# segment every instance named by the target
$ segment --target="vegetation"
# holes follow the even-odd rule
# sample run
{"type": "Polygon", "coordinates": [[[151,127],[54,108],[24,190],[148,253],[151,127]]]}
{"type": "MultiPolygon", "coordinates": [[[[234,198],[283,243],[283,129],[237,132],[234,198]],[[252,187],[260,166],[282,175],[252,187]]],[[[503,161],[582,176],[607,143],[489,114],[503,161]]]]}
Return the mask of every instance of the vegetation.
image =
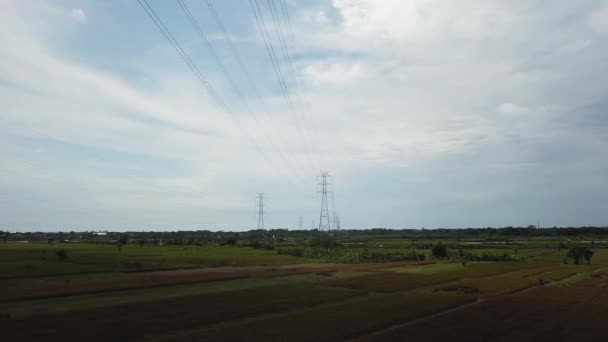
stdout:
{"type": "Polygon", "coordinates": [[[457,341],[491,339],[493,332],[500,331],[511,340],[562,340],[563,336],[576,337],[567,329],[554,334],[553,325],[569,326],[581,336],[587,331],[600,331],[603,317],[608,314],[605,290],[608,286],[608,236],[501,236],[497,234],[429,237],[435,233],[419,232],[408,237],[403,231],[372,230],[349,236],[342,232],[324,241],[314,234],[266,236],[270,231],[238,233],[219,233],[199,245],[195,234],[179,236],[194,239],[194,244],[167,243],[172,233],[160,234],[156,245],[143,233],[108,234],[93,243],[74,242],[77,233],[64,240],[0,243],[0,327],[6,340],[70,339],[75,340],[313,340],[322,335],[327,341],[355,338],[397,340],[386,328],[392,326],[409,340],[434,340],[437,333],[457,341]],[[522,336],[512,333],[513,327],[525,327],[530,335],[522,336]],[[568,313],[562,315],[555,307],[568,313]]]}
{"type": "MultiPolygon", "coordinates": [[[[264,241],[289,242],[294,240],[311,240],[319,237],[319,230],[301,230],[271,229],[269,230],[252,230],[244,232],[229,232],[201,230],[197,231],[147,232],[136,231],[128,232],[37,232],[12,233],[0,230],[0,241],[4,242],[19,241],[33,241],[49,243],[66,242],[82,242],[115,244],[120,241],[124,244],[158,245],[162,239],[164,245],[236,245],[243,244],[247,245],[254,241],[264,241]]],[[[507,244],[517,243],[511,239],[544,237],[557,239],[555,248],[562,238],[591,237],[599,237],[608,236],[608,227],[569,227],[537,228],[533,227],[473,228],[451,229],[444,228],[438,229],[391,229],[379,228],[364,230],[342,230],[335,234],[335,239],[339,242],[346,240],[360,240],[364,241],[386,239],[411,239],[416,241],[422,248],[427,249],[439,239],[480,239],[488,241],[503,242],[507,244]],[[429,240],[424,248],[425,240],[429,240]]]]}
{"type": "Polygon", "coordinates": [[[292,341],[309,341],[318,340],[341,341],[383,328],[395,323],[411,320],[431,313],[471,302],[475,298],[444,294],[423,293],[394,294],[385,296],[370,296],[342,302],[330,305],[273,316],[247,322],[230,323],[197,331],[193,331],[182,335],[172,335],[160,340],[170,341],[191,340],[212,340],[237,341],[250,340],[253,331],[258,341],[272,341],[288,339],[292,341]]]}
{"type": "Polygon", "coordinates": [[[8,335],[8,340],[42,340],[58,331],[70,331],[70,340],[105,341],[134,339],[142,336],[142,331],[146,334],[159,334],[178,329],[190,329],[209,324],[260,314],[265,314],[305,306],[315,305],[330,301],[343,300],[359,295],[357,291],[311,286],[305,284],[278,287],[270,286],[241,290],[149,301],[142,303],[130,303],[107,307],[101,307],[84,312],[68,312],[55,315],[51,318],[44,316],[12,321],[11,330],[15,335],[8,335]],[[112,329],[98,329],[98,327],[112,326],[112,329]],[[74,326],[75,321],[79,322],[77,330],[74,326]]]}
{"type": "Polygon", "coordinates": [[[278,254],[284,254],[299,257],[311,258],[324,260],[348,263],[381,262],[414,261],[423,261],[427,256],[423,253],[418,253],[415,251],[394,252],[390,251],[381,251],[365,249],[333,248],[307,247],[289,247],[276,250],[278,254]]]}
{"type": "Polygon", "coordinates": [[[447,246],[442,243],[437,243],[439,244],[434,245],[431,250],[432,256],[435,259],[445,259],[449,258],[449,255],[447,246]]]}
{"type": "Polygon", "coordinates": [[[65,249],[59,249],[61,250],[57,250],[55,253],[59,261],[63,261],[68,258],[68,255],[65,249]]]}
{"type": "Polygon", "coordinates": [[[594,253],[590,248],[582,247],[571,247],[567,253],[567,257],[573,259],[574,264],[582,264],[584,260],[588,265],[589,264],[591,263],[591,259],[594,253]]]}

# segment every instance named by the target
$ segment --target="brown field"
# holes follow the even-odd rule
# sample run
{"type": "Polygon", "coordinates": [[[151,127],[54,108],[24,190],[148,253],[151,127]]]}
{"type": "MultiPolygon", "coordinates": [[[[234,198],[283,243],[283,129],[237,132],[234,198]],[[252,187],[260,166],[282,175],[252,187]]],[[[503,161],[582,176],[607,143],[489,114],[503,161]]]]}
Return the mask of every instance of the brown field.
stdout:
{"type": "Polygon", "coordinates": [[[241,341],[248,340],[253,335],[257,341],[276,341],[286,339],[290,341],[338,341],[359,336],[394,323],[408,320],[475,301],[475,297],[444,294],[434,294],[426,292],[414,293],[379,295],[371,295],[343,302],[275,316],[264,317],[236,324],[227,324],[196,331],[192,331],[151,340],[166,341],[203,341],[207,340],[222,341],[241,341]]]}
{"type": "MultiPolygon", "coordinates": [[[[65,278],[53,280],[31,282],[24,282],[18,286],[11,286],[0,291],[0,301],[22,300],[104,292],[170,286],[181,284],[207,282],[254,277],[272,277],[310,273],[376,269],[387,266],[387,264],[303,264],[268,267],[269,266],[237,266],[175,270],[121,274],[116,274],[112,276],[100,276],[78,277],[70,279],[65,278]]],[[[411,263],[396,263],[395,266],[411,265],[411,263]]]]}
{"type": "MultiPolygon", "coordinates": [[[[438,340],[463,341],[561,341],[565,338],[580,341],[603,341],[598,337],[608,310],[608,266],[602,263],[576,265],[545,261],[505,262],[467,262],[442,261],[352,264],[312,263],[253,265],[248,261],[244,265],[194,268],[148,272],[111,272],[25,277],[17,276],[0,281],[0,326],[3,338],[9,341],[116,341],[129,340],[152,341],[307,341],[380,340],[429,341],[438,340]]],[[[229,248],[222,254],[244,256],[246,252],[229,248]]],[[[547,257],[557,254],[553,251],[542,256],[547,257]]],[[[63,272],[65,265],[56,268],[63,272]]],[[[271,256],[264,254],[263,261],[271,256]]]]}
{"type": "Polygon", "coordinates": [[[411,273],[383,272],[375,272],[371,274],[367,274],[357,277],[327,281],[326,284],[332,286],[369,291],[386,292],[391,292],[408,290],[420,287],[427,286],[456,280],[459,278],[453,274],[441,274],[431,275],[411,273]]]}
{"type": "Polygon", "coordinates": [[[362,339],[366,341],[438,341],[442,340],[470,342],[487,341],[606,341],[605,326],[608,315],[608,290],[604,287],[598,287],[598,282],[589,279],[584,282],[594,286],[541,287],[508,296],[499,297],[425,320],[380,332],[362,339]]]}
{"type": "Polygon", "coordinates": [[[45,339],[71,341],[111,341],[132,339],[171,331],[192,329],[200,326],[252,315],[263,314],[310,306],[329,301],[341,300],[362,294],[356,291],[326,287],[317,287],[304,284],[300,285],[266,287],[169,299],[126,304],[83,311],[77,311],[47,316],[37,316],[20,319],[0,320],[0,328],[4,337],[14,340],[41,340],[45,339]],[[98,329],[105,326],[109,329],[98,329]]]}

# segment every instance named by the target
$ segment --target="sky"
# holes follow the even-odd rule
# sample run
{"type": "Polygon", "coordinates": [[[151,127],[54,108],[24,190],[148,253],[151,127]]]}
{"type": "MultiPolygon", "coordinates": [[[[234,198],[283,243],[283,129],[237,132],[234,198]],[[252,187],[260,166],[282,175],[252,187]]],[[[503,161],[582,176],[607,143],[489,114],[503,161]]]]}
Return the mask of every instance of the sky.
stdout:
{"type": "Polygon", "coordinates": [[[412,228],[512,226],[571,226],[608,225],[608,1],[582,0],[539,1],[531,0],[497,1],[338,0],[330,1],[277,0],[179,1],[146,0],[180,47],[173,47],[137,1],[0,1],[0,230],[245,230],[257,227],[256,194],[264,192],[265,227],[298,229],[301,216],[304,228],[318,225],[321,203],[319,172],[330,172],[329,210],[339,216],[342,228],[412,228]]]}

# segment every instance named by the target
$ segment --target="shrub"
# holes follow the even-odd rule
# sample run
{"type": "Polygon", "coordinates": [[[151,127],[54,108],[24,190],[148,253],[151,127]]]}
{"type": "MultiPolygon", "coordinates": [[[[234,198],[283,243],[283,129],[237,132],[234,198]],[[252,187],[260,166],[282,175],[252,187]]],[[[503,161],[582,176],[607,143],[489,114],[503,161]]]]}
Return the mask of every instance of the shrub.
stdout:
{"type": "Polygon", "coordinates": [[[575,265],[576,264],[582,264],[584,259],[588,265],[589,264],[594,253],[590,248],[584,247],[571,247],[567,254],[567,258],[569,258],[573,259],[575,265]]]}
{"type": "Polygon", "coordinates": [[[270,242],[264,241],[262,242],[258,241],[254,241],[251,243],[251,247],[255,249],[274,250],[275,248],[274,244],[270,242]]]}
{"type": "Polygon", "coordinates": [[[421,253],[420,254],[415,251],[403,252],[379,252],[366,249],[361,250],[359,249],[339,248],[297,247],[277,249],[277,254],[285,254],[300,257],[312,258],[329,260],[350,263],[383,262],[408,261],[421,261],[425,260],[425,255],[421,253]]]}
{"type": "Polygon", "coordinates": [[[57,250],[55,253],[59,261],[63,261],[67,259],[68,257],[67,251],[64,249],[59,249],[61,250],[57,250]]]}
{"type": "Polygon", "coordinates": [[[432,247],[432,257],[436,259],[447,259],[449,256],[447,246],[441,243],[438,243],[432,247]]]}

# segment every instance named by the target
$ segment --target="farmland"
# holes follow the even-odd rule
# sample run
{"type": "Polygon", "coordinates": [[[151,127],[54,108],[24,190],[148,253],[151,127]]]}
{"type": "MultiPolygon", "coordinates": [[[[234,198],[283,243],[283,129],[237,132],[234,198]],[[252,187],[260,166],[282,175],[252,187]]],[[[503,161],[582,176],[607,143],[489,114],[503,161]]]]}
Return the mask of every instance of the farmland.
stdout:
{"type": "Polygon", "coordinates": [[[209,340],[214,341],[272,340],[315,341],[374,341],[395,340],[422,341],[448,339],[454,341],[512,341],[576,339],[580,341],[602,340],[603,325],[608,312],[608,249],[602,247],[606,238],[594,236],[593,255],[589,263],[574,264],[565,245],[583,247],[590,238],[580,237],[569,239],[532,237],[504,239],[503,243],[476,236],[467,238],[441,237],[410,238],[401,236],[391,238],[368,235],[355,237],[342,236],[330,252],[314,246],[304,237],[284,242],[264,241],[257,244],[172,244],[97,242],[8,242],[0,244],[0,326],[7,340],[109,341],[114,340],[163,341],[209,340]],[[295,256],[285,252],[285,248],[306,248],[306,255],[295,256]],[[446,257],[437,257],[437,245],[445,246],[446,257]]]}

